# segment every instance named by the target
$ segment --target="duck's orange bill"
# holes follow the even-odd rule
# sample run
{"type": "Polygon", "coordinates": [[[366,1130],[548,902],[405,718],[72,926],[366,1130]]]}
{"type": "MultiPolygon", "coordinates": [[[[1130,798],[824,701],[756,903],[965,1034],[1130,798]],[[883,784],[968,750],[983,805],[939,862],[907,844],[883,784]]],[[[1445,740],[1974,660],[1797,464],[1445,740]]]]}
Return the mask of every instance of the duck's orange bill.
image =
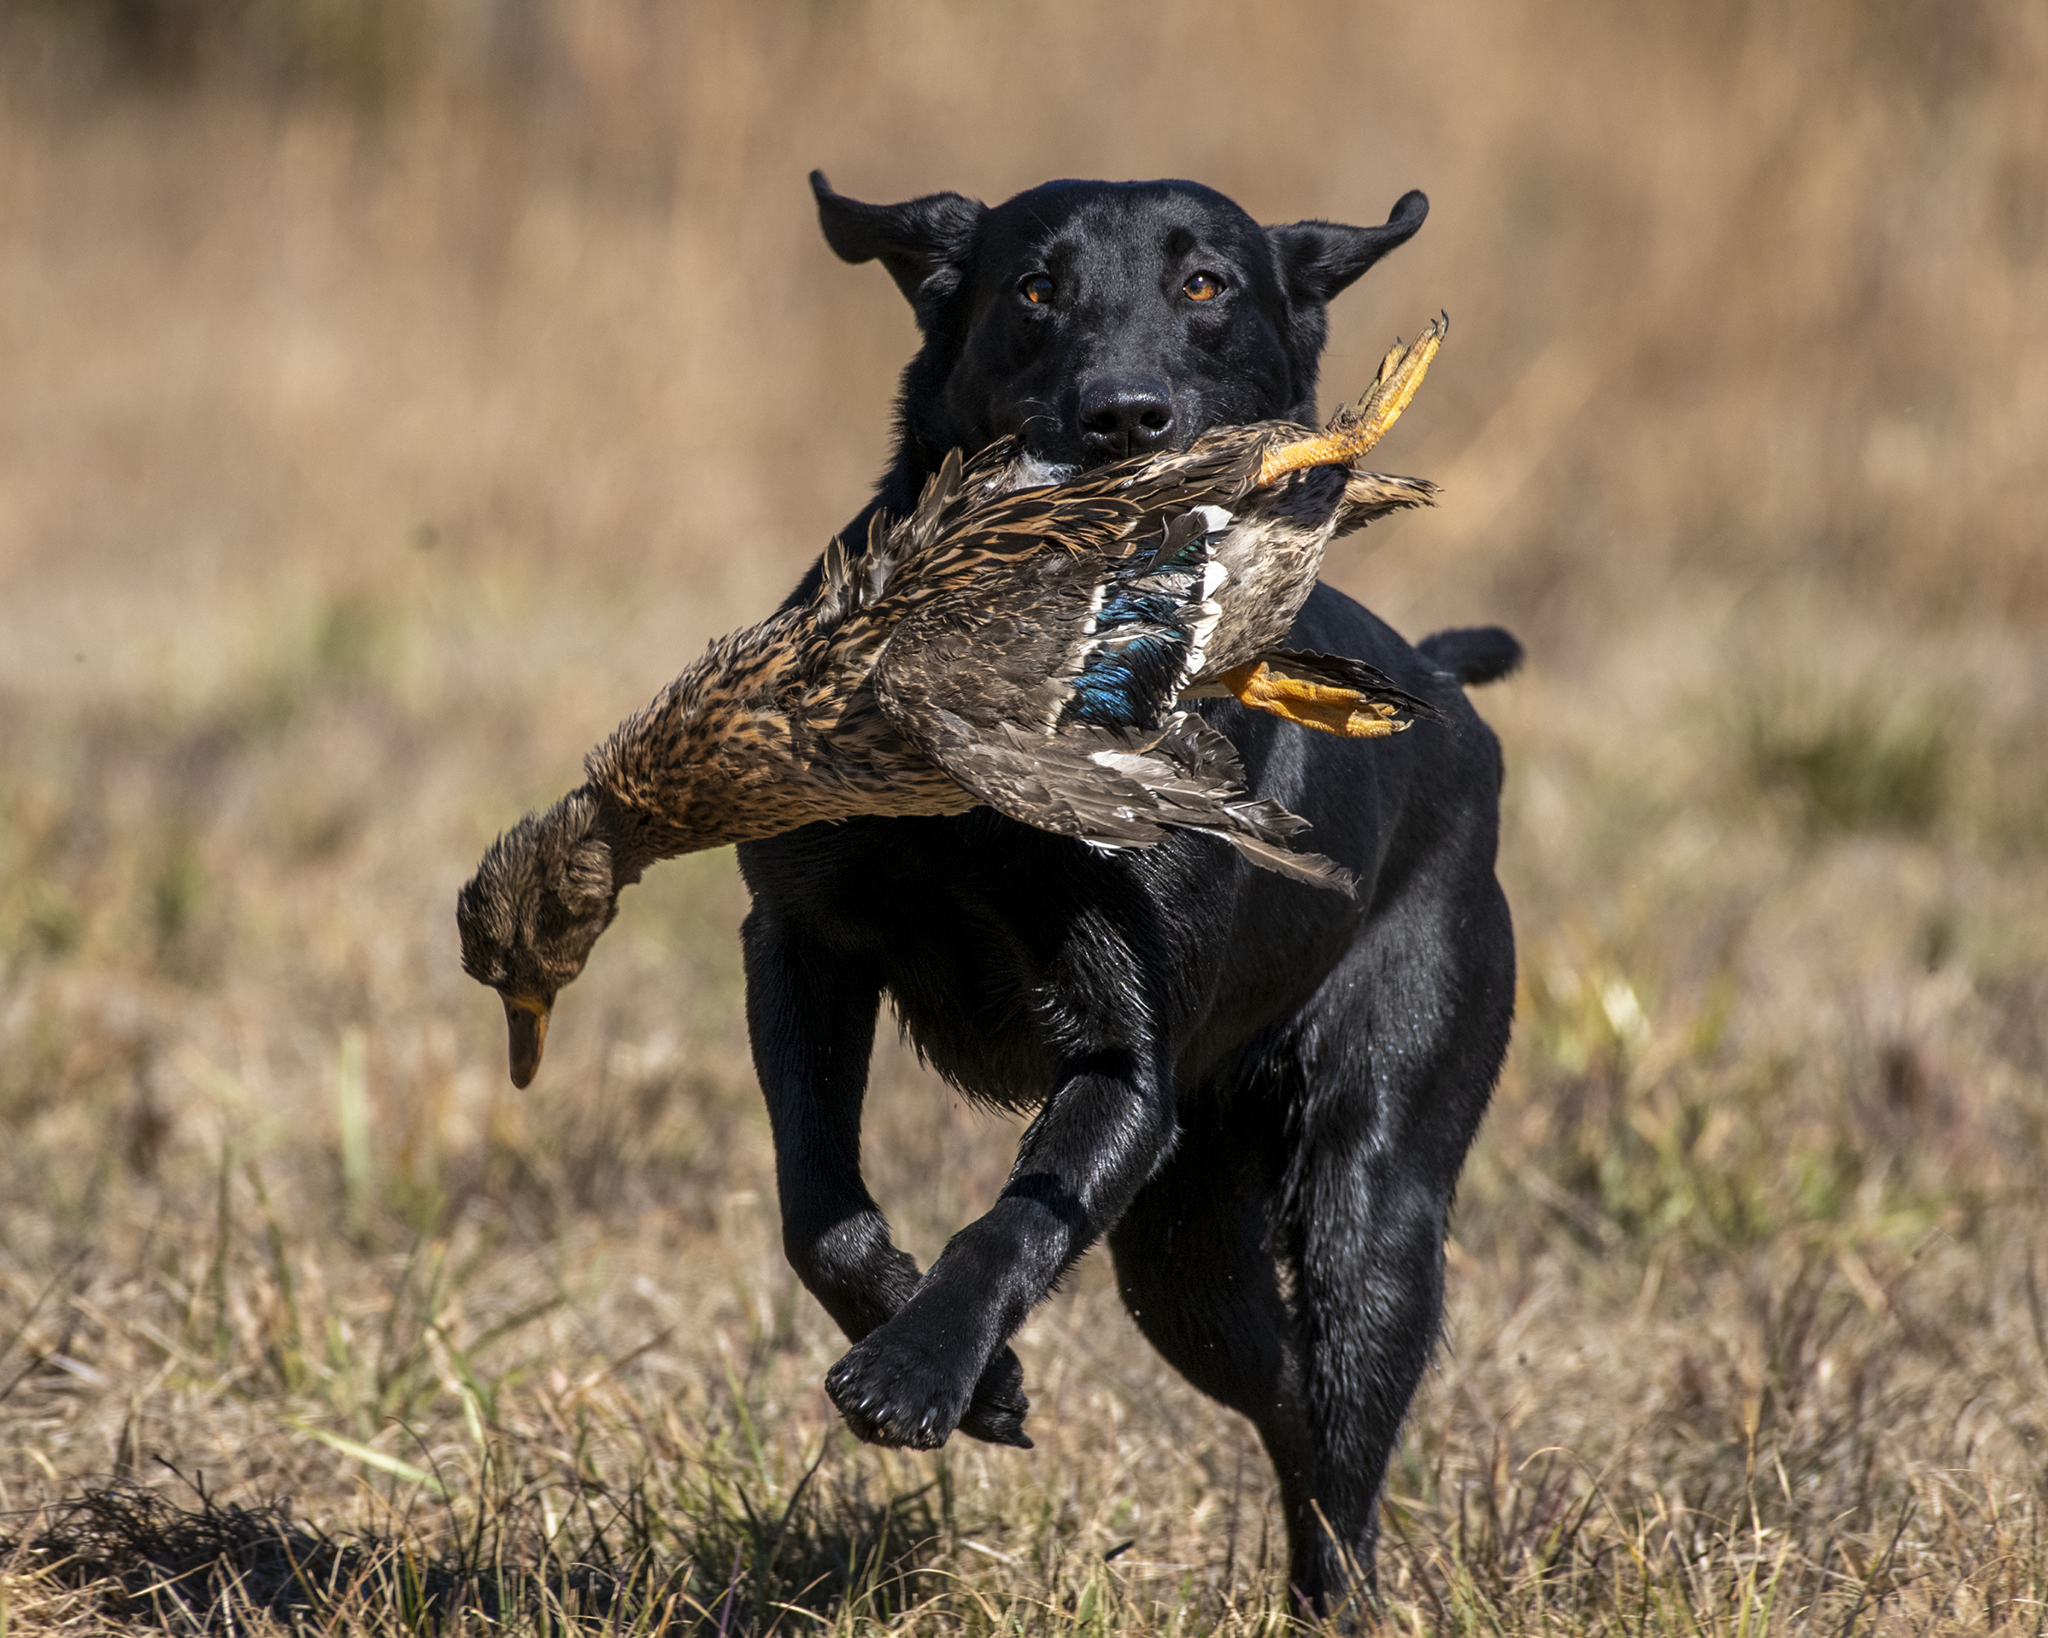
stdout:
{"type": "Polygon", "coordinates": [[[1383,437],[1412,401],[1447,332],[1447,316],[1441,315],[1411,347],[1396,343],[1383,360],[1375,383],[1350,417],[1340,416],[1326,432],[1267,449],[1253,487],[1265,487],[1288,473],[1326,465],[1354,465],[1383,437]]]}
{"type": "Polygon", "coordinates": [[[501,993],[508,1029],[508,1051],[510,1076],[516,1088],[524,1089],[533,1081],[542,1057],[550,1014],[550,1003],[536,998],[501,993]]]}

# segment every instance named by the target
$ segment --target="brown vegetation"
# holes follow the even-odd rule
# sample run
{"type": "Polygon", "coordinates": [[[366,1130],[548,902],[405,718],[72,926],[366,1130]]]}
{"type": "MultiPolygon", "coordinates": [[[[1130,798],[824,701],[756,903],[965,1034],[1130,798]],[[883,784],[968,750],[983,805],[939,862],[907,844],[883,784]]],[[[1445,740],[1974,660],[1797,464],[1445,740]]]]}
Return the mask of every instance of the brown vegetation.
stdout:
{"type": "MultiPolygon", "coordinates": [[[[1505,858],[1525,971],[1516,1047],[1456,1218],[1450,1337],[1392,1479],[1383,1584],[1399,1630],[2032,1632],[2048,1620],[2048,732],[2048,11],[2018,3],[1578,4],[741,7],[568,0],[17,0],[0,11],[0,1528],[0,1623],[27,1632],[136,1620],[420,1628],[460,1610],[540,1630],[565,1609],[632,1627],[1237,1630],[1280,1620],[1267,1473],[1244,1426],[1182,1385],[1124,1321],[1098,1258],[1023,1333],[1037,1451],[871,1452],[840,1433],[817,1384],[839,1341],[779,1259],[765,1131],[745,1051],[733,934],[744,900],[727,854],[655,871],[563,1013],[535,1089],[504,1083],[496,1002],[455,967],[453,892],[495,829],[573,782],[581,752],[722,630],[778,598],[879,469],[910,318],[885,277],[835,263],[815,232],[804,169],[872,199],[952,185],[994,199],[1055,174],[1201,177],[1263,216],[1374,219],[1409,185],[1433,196],[1425,232],[1338,304],[1327,393],[1355,392],[1390,338],[1449,308],[1452,340],[1386,459],[1447,484],[1443,505],[1334,553],[1331,576],[1407,630],[1499,619],[1528,642],[1529,671],[1482,700],[1509,750],[1505,858]]],[[[924,1256],[995,1192],[1012,1138],[889,1048],[878,1065],[870,1165],[903,1238],[924,1256]]]]}

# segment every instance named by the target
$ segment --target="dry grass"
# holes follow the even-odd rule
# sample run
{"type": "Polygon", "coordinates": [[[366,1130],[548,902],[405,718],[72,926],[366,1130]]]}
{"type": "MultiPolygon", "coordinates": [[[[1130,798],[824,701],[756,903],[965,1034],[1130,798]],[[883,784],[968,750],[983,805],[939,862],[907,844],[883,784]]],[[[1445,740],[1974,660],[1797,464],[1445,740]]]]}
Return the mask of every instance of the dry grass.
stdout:
{"type": "MultiPolygon", "coordinates": [[[[2040,1633],[2048,1619],[2048,1199],[2048,193],[2048,13],[2020,4],[1346,7],[668,7],[619,1],[386,5],[18,0],[0,15],[0,1495],[0,1626],[481,1630],[1268,1630],[1281,1623],[1272,1496],[1252,1437],[1157,1363],[1121,1315],[1098,1258],[1024,1332],[1037,1452],[875,1453],[839,1433],[817,1384],[839,1344],[779,1259],[765,1129],[744,1050],[733,935],[744,897],[724,854],[657,871],[559,1020],[541,1088],[504,1085],[494,1003],[455,970],[452,892],[494,829],[572,780],[580,751],[718,631],[777,597],[879,468],[909,318],[886,278],[830,260],[801,182],[813,162],[868,198],[954,185],[995,198],[1051,175],[1198,175],[1264,215],[1376,219],[1407,185],[1432,192],[1430,227],[1339,306],[1329,390],[1354,388],[1391,335],[1448,306],[1453,340],[1388,459],[1450,485],[1437,512],[1377,529],[1333,574],[1407,630],[1499,618],[1530,641],[1529,673],[1484,697],[1510,753],[1504,860],[1526,973],[1515,1052],[1457,1216],[1450,1337],[1393,1475],[1383,1586],[1400,1631],[2040,1633]]],[[[999,1188],[1011,1139],[887,1049],[878,1063],[870,1169],[905,1241],[925,1256],[999,1188]]]]}

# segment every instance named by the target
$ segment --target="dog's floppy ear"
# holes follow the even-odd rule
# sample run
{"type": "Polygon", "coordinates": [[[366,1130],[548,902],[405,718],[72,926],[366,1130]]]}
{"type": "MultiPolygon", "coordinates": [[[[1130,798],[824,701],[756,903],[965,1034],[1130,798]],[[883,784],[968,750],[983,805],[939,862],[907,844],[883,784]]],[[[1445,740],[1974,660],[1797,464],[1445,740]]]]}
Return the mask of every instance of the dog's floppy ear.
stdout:
{"type": "Polygon", "coordinates": [[[1377,260],[1409,239],[1420,227],[1429,210],[1427,197],[1419,190],[1407,192],[1395,205],[1384,226],[1358,227],[1316,220],[1271,227],[1265,230],[1276,251],[1289,294],[1297,301],[1326,304],[1370,268],[1377,260]]]}
{"type": "Polygon", "coordinates": [[[822,231],[834,252],[850,264],[879,259],[922,319],[927,304],[950,293],[956,286],[975,233],[987,207],[958,193],[939,192],[894,205],[872,205],[834,192],[822,171],[813,170],[809,179],[817,201],[822,231]]]}

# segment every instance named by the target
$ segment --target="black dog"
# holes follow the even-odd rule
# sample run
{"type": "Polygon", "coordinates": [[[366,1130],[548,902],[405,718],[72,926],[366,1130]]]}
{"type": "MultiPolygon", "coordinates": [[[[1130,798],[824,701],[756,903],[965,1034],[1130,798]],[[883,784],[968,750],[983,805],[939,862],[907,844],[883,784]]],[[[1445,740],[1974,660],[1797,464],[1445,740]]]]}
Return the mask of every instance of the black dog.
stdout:
{"type": "MultiPolygon", "coordinates": [[[[1255,1422],[1280,1475],[1297,1597],[1319,1611],[1372,1566],[1383,1470],[1440,1328],[1446,1211],[1509,1038],[1514,969],[1510,916],[1494,875],[1500,752],[1459,689],[1509,670],[1520,649],[1499,630],[1441,634],[1415,649],[1350,599],[1318,587],[1293,632],[1297,646],[1371,660],[1443,714],[1392,740],[1348,741],[1294,729],[1225,701],[1211,716],[1239,747],[1255,788],[1313,820],[1313,845],[1359,873],[1358,902],[1252,870],[1220,843],[1187,835],[1147,853],[1101,853],[994,815],[823,824],[739,849],[754,905],[744,927],[750,1036],[774,1131],[785,1248],[801,1278],[856,1344],[828,1375],[827,1390],[858,1435],[878,1443],[931,1449],[954,1432],[1026,1447],[1021,1369],[1006,1340],[1094,1239],[1108,1234],[1124,1301],[1147,1336],[1190,1381],[1255,1422]],[[971,1097],[1036,1110],[1003,1195],[923,1273],[896,1247],[859,1171],[861,1108],[879,1002],[885,991],[927,1059],[971,1097]]],[[[1278,416],[1311,421],[1327,302],[1421,225],[1427,201],[1410,192],[1380,228],[1306,222],[1264,230],[1227,198],[1191,183],[1049,183],[994,209],[952,193],[881,207],[842,197],[813,175],[825,237],[846,261],[881,259],[915,309],[924,344],[904,373],[895,464],[843,538],[857,552],[874,508],[903,513],[946,453],[1017,432],[1050,472],[1189,441],[1209,426],[1278,416]]]]}

